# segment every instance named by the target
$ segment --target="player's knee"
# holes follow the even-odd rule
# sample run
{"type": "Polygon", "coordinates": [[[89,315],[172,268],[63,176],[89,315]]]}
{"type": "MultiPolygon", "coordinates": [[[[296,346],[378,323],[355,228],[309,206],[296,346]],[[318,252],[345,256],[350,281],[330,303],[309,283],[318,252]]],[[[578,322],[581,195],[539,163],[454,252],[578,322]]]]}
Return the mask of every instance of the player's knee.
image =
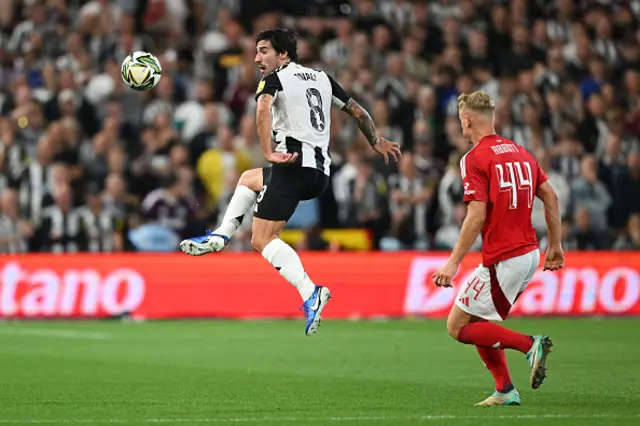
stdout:
{"type": "Polygon", "coordinates": [[[252,170],[247,170],[242,173],[238,182],[238,185],[245,186],[253,190],[254,191],[259,192],[262,188],[262,169],[250,169],[252,170]]]}
{"type": "Polygon", "coordinates": [[[460,330],[467,324],[469,323],[469,320],[463,316],[458,315],[458,312],[455,308],[450,314],[447,320],[447,331],[450,336],[454,339],[459,341],[460,330]]]}
{"type": "Polygon", "coordinates": [[[447,324],[447,330],[448,334],[455,340],[458,340],[459,333],[461,328],[462,328],[462,325],[452,321],[448,321],[447,324]]]}

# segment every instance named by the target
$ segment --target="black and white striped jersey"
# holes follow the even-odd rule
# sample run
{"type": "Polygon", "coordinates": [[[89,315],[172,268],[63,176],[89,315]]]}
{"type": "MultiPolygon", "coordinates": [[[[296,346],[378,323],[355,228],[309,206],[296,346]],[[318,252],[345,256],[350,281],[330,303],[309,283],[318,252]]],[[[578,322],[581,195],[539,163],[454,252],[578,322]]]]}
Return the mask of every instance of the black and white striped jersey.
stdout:
{"type": "Polygon", "coordinates": [[[52,168],[44,166],[36,161],[32,161],[13,179],[12,186],[18,189],[20,209],[22,216],[31,220],[34,224],[38,224],[43,210],[50,203],[45,198],[52,186],[52,168]]]}
{"type": "Polygon", "coordinates": [[[26,148],[19,143],[6,144],[0,139],[0,156],[4,156],[4,161],[0,163],[0,188],[15,186],[15,181],[22,171],[29,157],[26,148]]]}
{"type": "Polygon", "coordinates": [[[108,208],[104,208],[97,212],[93,210],[88,206],[82,206],[76,211],[80,214],[86,234],[87,240],[87,251],[96,253],[99,252],[106,253],[116,251],[115,242],[116,234],[120,232],[124,226],[124,220],[113,210],[108,208]]]}
{"type": "Polygon", "coordinates": [[[28,250],[28,243],[26,239],[21,236],[18,227],[19,221],[4,214],[0,214],[0,253],[5,254],[11,254],[26,253],[28,250]]]}
{"type": "Polygon", "coordinates": [[[269,94],[275,97],[271,110],[273,138],[277,144],[276,152],[291,153],[298,153],[298,164],[305,167],[318,169],[329,176],[331,160],[329,154],[331,105],[342,108],[350,98],[343,88],[325,72],[308,68],[292,62],[281,67],[261,80],[256,93],[256,99],[263,94],[269,94]]]}
{"type": "Polygon", "coordinates": [[[59,206],[54,204],[43,209],[39,227],[36,232],[36,251],[42,252],[63,253],[69,253],[85,251],[87,237],[82,217],[78,209],[73,209],[67,212],[62,211],[59,206]]]}

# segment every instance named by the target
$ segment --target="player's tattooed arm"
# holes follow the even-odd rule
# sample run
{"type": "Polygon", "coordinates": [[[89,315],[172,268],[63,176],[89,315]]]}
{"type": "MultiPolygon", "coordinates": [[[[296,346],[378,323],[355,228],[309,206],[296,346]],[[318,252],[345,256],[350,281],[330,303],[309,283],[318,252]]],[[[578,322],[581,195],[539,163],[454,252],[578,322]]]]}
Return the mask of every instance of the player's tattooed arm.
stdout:
{"type": "Polygon", "coordinates": [[[364,108],[350,97],[341,109],[346,112],[354,118],[360,130],[366,138],[372,148],[384,158],[385,164],[388,164],[390,157],[397,162],[402,157],[402,153],[399,143],[386,140],[384,137],[378,137],[376,130],[375,125],[369,113],[364,108]]]}
{"type": "Polygon", "coordinates": [[[354,118],[360,130],[364,135],[371,146],[375,146],[378,142],[378,138],[375,125],[369,113],[360,105],[354,100],[351,97],[341,109],[346,112],[354,118]]]}

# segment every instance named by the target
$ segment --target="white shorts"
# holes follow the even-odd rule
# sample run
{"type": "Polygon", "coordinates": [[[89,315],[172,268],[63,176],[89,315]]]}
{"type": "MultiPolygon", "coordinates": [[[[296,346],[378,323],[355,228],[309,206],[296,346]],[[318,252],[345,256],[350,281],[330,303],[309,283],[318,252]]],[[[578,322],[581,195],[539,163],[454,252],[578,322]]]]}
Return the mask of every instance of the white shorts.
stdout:
{"type": "Polygon", "coordinates": [[[481,264],[474,270],[460,289],[455,302],[458,307],[469,314],[491,321],[503,321],[508,315],[510,310],[517,298],[527,287],[539,265],[540,259],[540,251],[537,249],[524,255],[507,259],[489,267],[485,267],[481,264]]]}

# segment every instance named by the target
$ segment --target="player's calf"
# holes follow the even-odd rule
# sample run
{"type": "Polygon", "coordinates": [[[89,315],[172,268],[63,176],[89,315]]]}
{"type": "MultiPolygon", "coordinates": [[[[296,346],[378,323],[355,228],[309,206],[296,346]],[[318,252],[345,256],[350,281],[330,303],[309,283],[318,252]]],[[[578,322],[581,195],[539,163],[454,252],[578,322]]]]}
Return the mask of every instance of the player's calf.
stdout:
{"type": "Polygon", "coordinates": [[[250,243],[252,248],[259,253],[262,253],[267,245],[272,241],[278,238],[277,237],[271,236],[263,236],[254,234],[252,234],[250,243]]]}

